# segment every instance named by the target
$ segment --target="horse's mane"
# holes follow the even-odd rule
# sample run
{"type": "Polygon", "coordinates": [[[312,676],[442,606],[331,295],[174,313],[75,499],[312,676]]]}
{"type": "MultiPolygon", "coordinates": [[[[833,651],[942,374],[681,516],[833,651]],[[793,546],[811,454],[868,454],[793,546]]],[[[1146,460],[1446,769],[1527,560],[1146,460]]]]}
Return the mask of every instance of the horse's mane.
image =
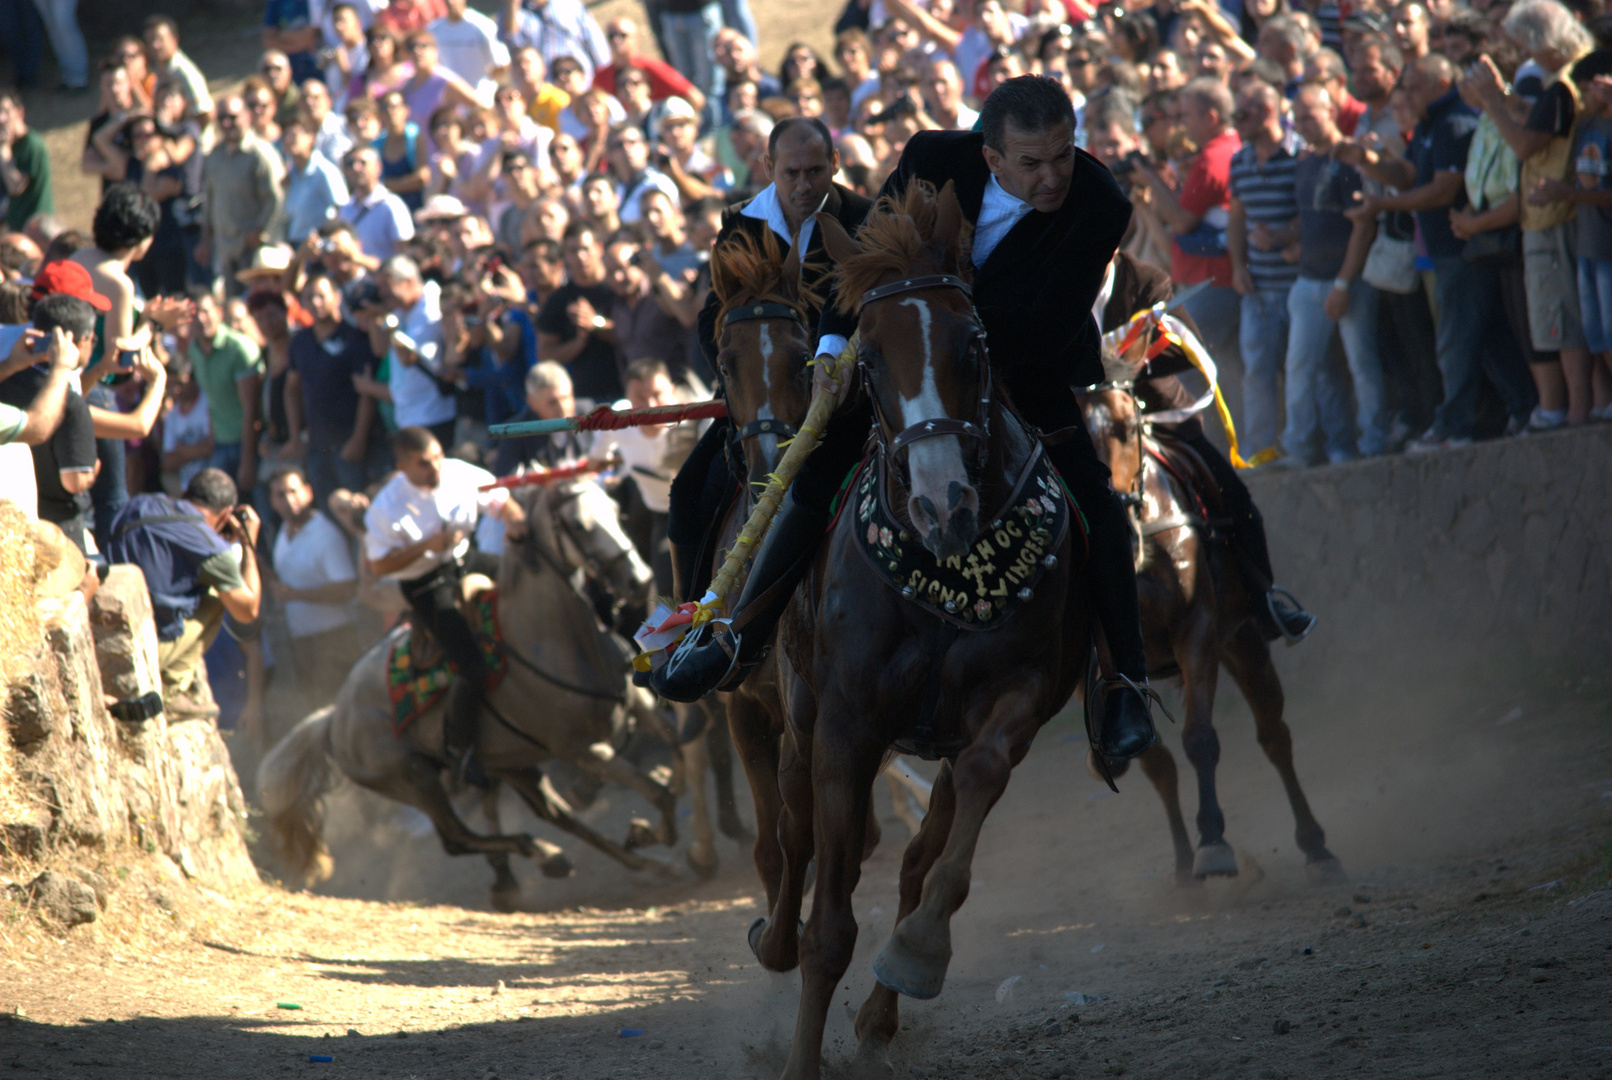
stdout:
{"type": "MultiPolygon", "coordinates": [[[[839,288],[837,306],[842,314],[854,314],[863,293],[881,284],[887,277],[910,274],[934,235],[939,203],[935,187],[927,181],[913,180],[899,196],[884,195],[879,198],[855,236],[861,249],[858,253],[839,262],[836,273],[839,288]]],[[[970,235],[960,235],[955,244],[959,275],[968,278],[970,235]]],[[[960,233],[971,234],[966,226],[960,233]]]]}
{"type": "Polygon", "coordinates": [[[744,304],[779,303],[799,308],[818,302],[816,296],[798,279],[791,284],[783,280],[786,255],[774,233],[769,228],[758,241],[747,232],[737,230],[715,247],[712,256],[712,288],[719,302],[718,327],[734,308],[744,304]]]}

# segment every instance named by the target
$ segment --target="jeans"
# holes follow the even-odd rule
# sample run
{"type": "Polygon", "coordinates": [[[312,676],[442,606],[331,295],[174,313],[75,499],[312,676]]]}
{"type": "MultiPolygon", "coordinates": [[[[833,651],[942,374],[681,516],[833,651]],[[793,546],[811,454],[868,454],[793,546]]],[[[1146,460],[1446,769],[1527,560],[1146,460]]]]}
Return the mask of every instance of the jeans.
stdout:
{"type": "Polygon", "coordinates": [[[1201,331],[1203,343],[1214,357],[1237,346],[1239,313],[1241,299],[1233,288],[1212,285],[1187,299],[1183,306],[1201,331]]]}
{"type": "MultiPolygon", "coordinates": [[[[215,448],[207,463],[207,467],[219,469],[228,474],[233,482],[239,475],[242,456],[242,443],[215,443],[215,448]]],[[[249,493],[243,492],[239,495],[243,500],[249,498],[249,493]]]]}
{"type": "Polygon", "coordinates": [[[736,30],[748,38],[753,45],[760,47],[758,28],[748,0],[721,0],[722,21],[726,27],[736,30]]]}
{"type": "Polygon", "coordinates": [[[44,49],[44,28],[32,0],[0,0],[0,42],[12,61],[14,77],[19,88],[32,88],[37,81],[39,65],[44,49]]]}
{"type": "Polygon", "coordinates": [[[1240,298],[1240,342],[1244,368],[1242,401],[1241,436],[1245,457],[1276,445],[1280,424],[1280,398],[1279,381],[1286,354],[1289,335],[1288,295],[1285,289],[1254,292],[1240,298]]]}
{"type": "Polygon", "coordinates": [[[77,89],[87,86],[89,76],[87,47],[77,19],[77,0],[34,0],[59,65],[62,81],[66,86],[77,89]]]}
{"type": "Polygon", "coordinates": [[[339,488],[362,492],[366,484],[366,471],[364,463],[353,463],[341,458],[340,448],[325,450],[308,450],[305,466],[308,480],[314,496],[315,508],[328,511],[328,500],[331,493],[339,488]]]}
{"type": "Polygon", "coordinates": [[[1612,261],[1580,258],[1578,264],[1578,284],[1587,347],[1593,355],[1612,351],[1612,261]]]}
{"type": "Polygon", "coordinates": [[[668,59],[672,66],[687,78],[704,94],[710,96],[714,83],[714,69],[713,44],[715,36],[722,28],[722,6],[714,0],[695,12],[685,14],[681,13],[661,12],[661,27],[669,50],[668,59]]]}
{"type": "Polygon", "coordinates": [[[1448,439],[1471,438],[1485,327],[1489,320],[1485,307],[1498,295],[1496,273],[1492,267],[1471,264],[1458,255],[1435,259],[1437,307],[1436,355],[1444,386],[1444,397],[1435,412],[1434,435],[1448,439]]]}
{"type": "Polygon", "coordinates": [[[1409,435],[1419,435],[1432,425],[1436,408],[1442,396],[1442,385],[1436,362],[1434,321],[1426,295],[1419,286],[1413,293],[1403,295],[1379,291],[1379,342],[1388,402],[1409,435]]]}
{"type": "Polygon", "coordinates": [[[1304,458],[1318,426],[1325,432],[1327,458],[1334,462],[1353,459],[1358,452],[1370,456],[1382,454],[1386,448],[1388,431],[1387,416],[1383,403],[1383,375],[1377,347],[1378,291],[1362,281],[1354,282],[1343,317],[1335,322],[1326,315],[1323,305],[1332,288],[1332,281],[1299,277],[1289,294],[1290,335],[1286,363],[1286,400],[1288,421],[1282,444],[1289,457],[1304,458]],[[1351,423],[1347,411],[1348,391],[1329,368],[1327,355],[1335,327],[1340,334],[1354,387],[1357,414],[1351,423]]]}

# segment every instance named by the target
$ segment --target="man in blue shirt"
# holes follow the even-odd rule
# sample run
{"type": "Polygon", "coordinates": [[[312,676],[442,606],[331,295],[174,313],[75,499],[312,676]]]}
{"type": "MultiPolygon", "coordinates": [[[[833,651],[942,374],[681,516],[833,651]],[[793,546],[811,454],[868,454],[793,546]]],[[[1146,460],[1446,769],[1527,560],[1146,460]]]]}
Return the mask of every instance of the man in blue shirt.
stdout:
{"type": "Polygon", "coordinates": [[[288,237],[293,245],[301,245],[308,235],[328,221],[336,219],[342,206],[349,202],[350,194],[339,168],[316,149],[318,135],[312,120],[303,115],[285,128],[282,143],[287,161],[287,170],[283,209],[288,237]]]}
{"type": "Polygon", "coordinates": [[[580,0],[507,0],[499,21],[500,39],[513,50],[528,46],[537,48],[547,65],[552,68],[554,61],[563,56],[570,56],[578,61],[590,81],[597,69],[610,63],[609,49],[601,29],[580,0]]]}

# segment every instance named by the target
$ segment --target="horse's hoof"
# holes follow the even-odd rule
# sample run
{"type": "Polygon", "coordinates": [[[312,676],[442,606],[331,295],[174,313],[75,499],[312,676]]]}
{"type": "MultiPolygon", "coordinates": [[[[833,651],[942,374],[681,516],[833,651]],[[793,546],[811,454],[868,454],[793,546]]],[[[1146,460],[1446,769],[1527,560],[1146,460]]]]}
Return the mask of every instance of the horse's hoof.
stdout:
{"type": "Polygon", "coordinates": [[[1211,876],[1220,876],[1235,877],[1239,872],[1235,852],[1231,846],[1224,842],[1201,846],[1195,853],[1193,868],[1193,877],[1201,879],[1211,876]]]}
{"type": "Polygon", "coordinates": [[[747,932],[747,941],[754,956],[760,961],[760,943],[768,922],[767,916],[761,916],[754,920],[747,932]]]}
{"type": "Polygon", "coordinates": [[[636,817],[631,819],[627,835],[622,846],[629,851],[656,846],[658,839],[656,832],[645,819],[636,817]]]}
{"type": "Polygon", "coordinates": [[[857,1050],[849,1066],[848,1075],[856,1080],[887,1080],[895,1075],[895,1069],[889,1058],[885,1042],[871,1038],[860,1041],[857,1050]]]}
{"type": "Polygon", "coordinates": [[[520,908],[521,893],[518,887],[507,890],[493,890],[491,897],[492,908],[497,912],[507,914],[518,912],[520,908]]]}
{"type": "Polygon", "coordinates": [[[932,957],[909,952],[898,945],[898,936],[893,935],[872,961],[873,973],[880,984],[897,993],[920,1000],[932,999],[941,993],[950,956],[932,957]]]}
{"type": "Polygon", "coordinates": [[[804,931],[804,922],[797,919],[797,928],[796,947],[791,958],[787,959],[781,964],[771,963],[762,956],[762,941],[769,922],[768,916],[758,917],[747,930],[747,939],[753,955],[763,967],[773,971],[783,971],[792,970],[798,963],[798,943],[804,931]]]}
{"type": "Polygon", "coordinates": [[[716,875],[719,868],[719,859],[713,850],[700,847],[690,847],[686,853],[686,860],[691,868],[700,878],[708,880],[716,875]]]}
{"type": "Polygon", "coordinates": [[[558,853],[546,859],[538,867],[545,877],[557,879],[569,877],[574,873],[574,866],[564,853],[558,853]]]}
{"type": "Polygon", "coordinates": [[[1312,886],[1336,886],[1349,884],[1349,878],[1336,856],[1327,855],[1322,857],[1308,861],[1305,868],[1308,879],[1312,886]]]}

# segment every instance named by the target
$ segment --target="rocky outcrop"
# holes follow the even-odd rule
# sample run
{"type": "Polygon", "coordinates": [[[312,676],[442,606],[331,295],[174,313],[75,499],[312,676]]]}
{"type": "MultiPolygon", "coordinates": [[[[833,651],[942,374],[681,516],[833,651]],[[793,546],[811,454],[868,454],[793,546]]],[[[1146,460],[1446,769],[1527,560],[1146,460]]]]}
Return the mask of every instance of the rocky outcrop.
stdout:
{"type": "Polygon", "coordinates": [[[168,857],[188,876],[221,891],[258,880],[245,845],[246,806],[223,740],[212,721],[169,722],[163,714],[137,723],[113,720],[105,698],[128,699],[159,688],[154,622],[143,575],[133,566],[116,566],[88,604],[77,589],[40,604],[50,612],[43,646],[9,687],[5,704],[12,782],[2,834],[12,855],[36,859],[70,847],[107,851],[127,844],[168,857]]]}
{"type": "Polygon", "coordinates": [[[1612,424],[1540,436],[1498,440],[1440,453],[1399,456],[1286,473],[1254,473],[1248,482],[1266,519],[1277,574],[1322,620],[1301,648],[1276,650],[1284,679],[1364,687],[1383,682],[1408,688],[1455,679],[1485,686],[1604,676],[1612,652],[1612,424]]]}

